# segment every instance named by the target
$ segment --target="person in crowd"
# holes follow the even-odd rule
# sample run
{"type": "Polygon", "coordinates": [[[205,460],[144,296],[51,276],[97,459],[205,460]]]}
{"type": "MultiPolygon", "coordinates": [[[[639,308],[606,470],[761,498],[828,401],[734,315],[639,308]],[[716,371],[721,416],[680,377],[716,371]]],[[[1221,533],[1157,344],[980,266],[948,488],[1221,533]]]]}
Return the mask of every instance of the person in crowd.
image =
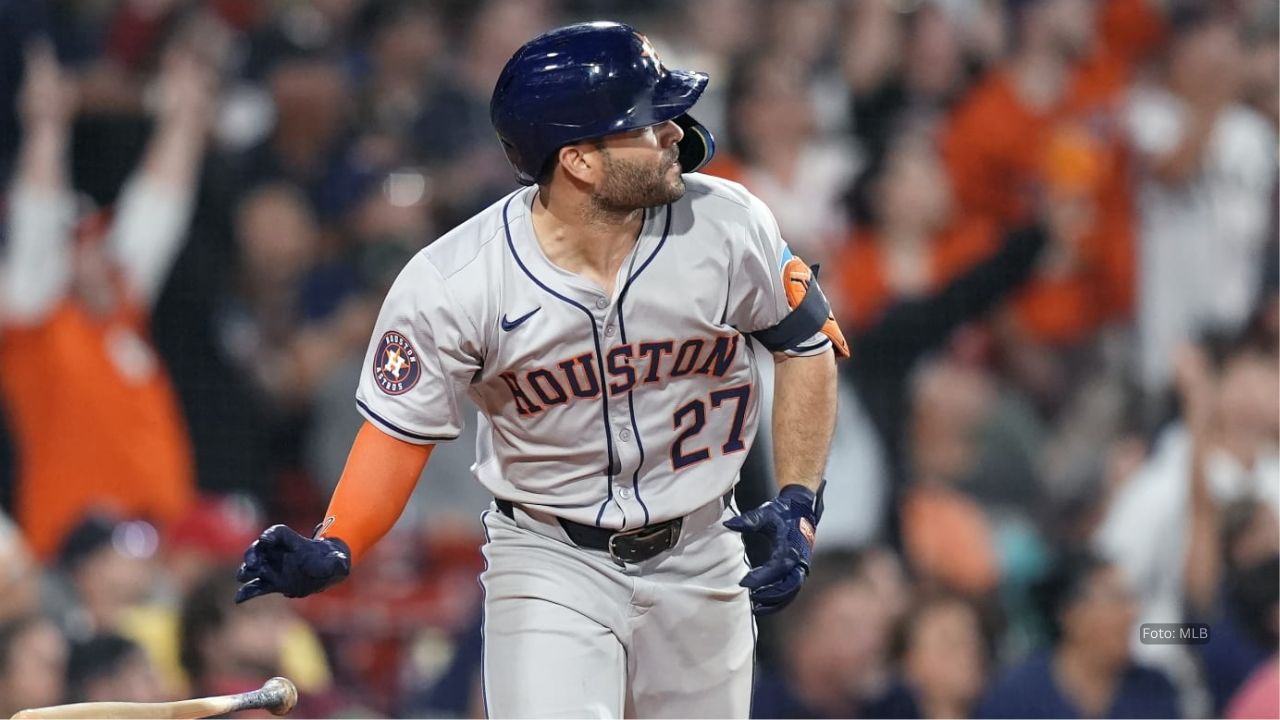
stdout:
{"type": "Polygon", "coordinates": [[[297,44],[287,38],[262,50],[262,86],[269,93],[271,113],[274,119],[266,136],[239,159],[243,186],[251,188],[281,181],[295,185],[316,211],[326,207],[354,170],[350,147],[351,87],[337,48],[326,45],[297,44]]]}
{"type": "Polygon", "coordinates": [[[853,95],[848,113],[852,120],[852,130],[866,156],[874,157],[885,152],[885,146],[894,139],[901,122],[935,127],[968,85],[968,55],[961,29],[941,3],[922,3],[906,13],[898,12],[887,3],[873,2],[852,5],[848,27],[851,41],[842,46],[846,78],[853,95]]]}
{"type": "Polygon", "coordinates": [[[1242,103],[1244,60],[1238,21],[1217,5],[1186,4],[1170,16],[1170,42],[1159,82],[1140,83],[1131,94],[1127,112],[1127,126],[1140,161],[1141,181],[1138,204],[1141,263],[1138,308],[1139,354],[1142,385],[1151,397],[1161,400],[1174,375],[1173,359],[1178,349],[1205,329],[1239,330],[1248,319],[1261,284],[1262,256],[1270,236],[1277,168],[1273,151],[1277,143],[1276,128],[1260,113],[1242,103]]]}
{"type": "Polygon", "coordinates": [[[282,602],[268,602],[259,607],[237,608],[232,601],[235,583],[232,571],[221,567],[205,576],[190,589],[181,608],[179,633],[180,661],[189,679],[191,691],[199,696],[240,692],[260,686],[262,679],[280,674],[281,651],[285,630],[284,620],[289,614],[282,602]]]}
{"type": "MultiPolygon", "coordinates": [[[[936,289],[914,297],[894,298],[867,328],[853,334],[861,351],[845,364],[845,371],[882,442],[891,483],[890,507],[898,509],[903,490],[912,476],[909,459],[912,418],[910,386],[918,363],[931,353],[941,351],[959,339],[963,325],[982,318],[1025,283],[1037,268],[1037,260],[1051,243],[1053,232],[1034,226],[1007,232],[1000,249],[936,289]]],[[[901,539],[898,512],[889,515],[889,535],[895,542],[901,539]]]]}
{"type": "MultiPolygon", "coordinates": [[[[180,663],[189,681],[188,692],[195,695],[213,695],[237,693],[257,689],[266,678],[282,674],[284,667],[309,668],[326,665],[323,648],[316,644],[290,642],[290,634],[296,618],[282,597],[272,597],[260,606],[238,606],[232,601],[237,585],[232,567],[219,567],[201,578],[185,597],[180,612],[178,639],[180,663]]],[[[334,687],[316,687],[301,695],[295,712],[302,717],[330,717],[350,713],[355,717],[367,715],[370,711],[358,705],[350,694],[334,687]]]]}
{"type": "Polygon", "coordinates": [[[1234,445],[1237,457],[1249,458],[1248,436],[1253,433],[1262,450],[1276,442],[1275,424],[1280,421],[1280,409],[1270,407],[1279,401],[1265,396],[1259,404],[1250,397],[1253,393],[1268,394],[1256,383],[1273,383],[1280,366],[1265,359],[1275,351],[1273,345],[1260,343],[1231,361],[1234,379],[1218,388],[1205,352],[1190,347],[1178,358],[1177,368],[1184,422],[1191,439],[1186,481],[1187,489],[1181,576],[1185,621],[1209,623],[1213,631],[1208,643],[1192,646],[1210,698],[1210,712],[1220,715],[1247,678],[1273,655],[1280,638],[1280,577],[1280,512],[1275,503],[1275,478],[1280,461],[1264,462],[1251,483],[1247,475],[1229,475],[1230,462],[1224,452],[1234,445]],[[1251,433],[1241,419],[1241,402],[1253,407],[1257,428],[1251,433]],[[1251,353],[1259,361],[1253,373],[1240,369],[1251,353]]]}
{"type": "Polygon", "coordinates": [[[1208,623],[1212,631],[1208,643],[1192,646],[1200,662],[1214,715],[1226,713],[1228,704],[1259,668],[1265,667],[1275,654],[1280,635],[1280,523],[1273,509],[1265,503],[1249,499],[1236,501],[1219,510],[1205,490],[1193,490],[1191,535],[1186,559],[1187,621],[1208,623]]]}
{"type": "MultiPolygon", "coordinates": [[[[672,67],[699,67],[716,79],[732,75],[735,60],[753,45],[761,22],[759,0],[707,0],[683,5],[680,13],[671,14],[660,20],[660,30],[656,27],[652,37],[665,63],[672,67]]],[[[699,100],[697,119],[719,137],[728,126],[727,85],[710,83],[699,100]]]]}
{"type": "MultiPolygon", "coordinates": [[[[825,146],[849,155],[847,105],[843,100],[846,94],[837,61],[842,17],[849,14],[850,4],[834,3],[823,0],[760,0],[759,5],[757,39],[750,54],[785,58],[800,70],[800,89],[807,97],[812,109],[812,131],[815,139],[825,146]]],[[[734,59],[741,64],[742,52],[734,59]]]]}
{"type": "Polygon", "coordinates": [[[1102,4],[1081,0],[1022,0],[1010,3],[1009,22],[1015,42],[1010,57],[986,75],[956,107],[944,130],[943,149],[961,213],[990,216],[1005,222],[1041,210],[1028,205],[1035,202],[1062,215],[1072,241],[1056,248],[1036,282],[1018,299],[1015,341],[1068,348],[1088,340],[1102,324],[1127,319],[1132,307],[1133,264],[1132,211],[1123,135],[1114,108],[1138,57],[1149,49],[1150,39],[1106,31],[1114,17],[1137,13],[1158,28],[1161,18],[1147,0],[1126,0],[1102,4]]]}
{"type": "Polygon", "coordinates": [[[958,215],[954,210],[953,194],[948,176],[930,133],[922,125],[911,125],[884,139],[881,151],[872,155],[852,186],[849,202],[855,228],[833,260],[837,280],[831,291],[846,323],[857,333],[872,326],[892,303],[933,294],[963,271],[994,254],[999,240],[998,227],[988,218],[958,215]]]}
{"type": "MultiPolygon", "coordinates": [[[[883,528],[896,539],[898,497],[907,478],[908,381],[914,366],[927,353],[946,347],[961,326],[981,318],[1028,280],[1049,241],[1059,242],[1055,228],[1028,227],[1002,233],[985,221],[956,225],[950,209],[948,182],[926,133],[918,130],[903,130],[882,156],[873,159],[854,185],[853,204],[859,229],[834,258],[836,277],[832,292],[834,302],[851,315],[860,352],[843,366],[841,412],[836,433],[844,439],[835,445],[829,472],[851,473],[842,507],[833,496],[832,516],[850,515],[849,507],[894,508],[887,523],[847,517],[842,521],[853,531],[846,536],[860,537],[856,528],[883,528]]],[[[752,450],[761,456],[749,459],[743,476],[748,482],[769,469],[766,453],[752,450]]]]}
{"type": "Polygon", "coordinates": [[[830,256],[848,228],[840,202],[840,191],[852,181],[856,168],[851,150],[844,144],[818,135],[814,101],[809,91],[803,64],[787,55],[765,54],[748,59],[730,76],[728,89],[729,121],[727,132],[729,155],[708,165],[706,172],[742,183],[770,206],[790,247],[808,263],[821,262],[830,256]]]}
{"type": "Polygon", "coordinates": [[[69,532],[59,552],[54,579],[50,586],[49,607],[70,639],[81,641],[101,633],[116,632],[130,610],[148,601],[159,577],[159,569],[155,557],[159,537],[155,528],[145,521],[129,521],[105,514],[91,514],[69,532]]]}
{"type": "Polygon", "coordinates": [[[358,91],[359,99],[355,104],[359,117],[356,122],[362,130],[383,133],[399,138],[406,137],[412,132],[413,124],[425,109],[426,94],[442,77],[448,47],[440,11],[432,5],[404,0],[366,4],[360,22],[367,36],[367,72],[358,91]]]}
{"type": "Polygon", "coordinates": [[[1243,32],[1245,70],[1242,85],[1242,100],[1269,120],[1273,127],[1280,126],[1280,6],[1272,3],[1260,2],[1245,5],[1242,9],[1246,11],[1243,32]]]}
{"type": "Polygon", "coordinates": [[[222,334],[226,354],[236,360],[244,373],[255,378],[258,390],[268,396],[281,413],[304,405],[329,355],[315,356],[302,351],[296,342],[300,323],[300,283],[319,253],[320,228],[307,200],[294,184],[278,183],[260,186],[247,193],[236,210],[236,235],[241,254],[238,283],[222,314],[222,334]]]}
{"type": "Polygon", "coordinates": [[[845,87],[843,100],[849,115],[846,121],[851,127],[846,128],[859,141],[860,149],[871,157],[883,150],[885,143],[881,142],[879,131],[892,120],[872,115],[875,96],[883,86],[891,84],[903,68],[907,27],[893,2],[878,2],[848,3],[841,34],[845,41],[838,46],[838,60],[845,87]]]}
{"type": "Polygon", "coordinates": [[[489,99],[500,72],[506,62],[525,40],[556,25],[557,3],[546,0],[494,0],[472,6],[464,21],[455,62],[445,69],[446,76],[428,95],[412,136],[413,155],[422,161],[434,178],[433,207],[441,227],[450,228],[499,198],[512,188],[508,165],[498,144],[494,143],[489,120],[489,99]]]}
{"type": "Polygon", "coordinates": [[[0,714],[10,716],[21,709],[59,705],[65,696],[65,675],[68,651],[68,642],[52,621],[40,615],[26,615],[0,624],[0,714]]]}
{"type": "Polygon", "coordinates": [[[838,29],[841,10],[840,4],[821,0],[764,0],[760,18],[761,26],[759,32],[761,43],[770,53],[775,53],[780,57],[788,57],[799,63],[805,75],[811,77],[821,70],[820,65],[828,59],[826,55],[832,47],[838,29]]]}
{"type": "Polygon", "coordinates": [[[762,674],[757,680],[752,706],[753,718],[824,718],[859,717],[887,688],[887,661],[891,609],[881,605],[879,595],[858,572],[858,557],[845,551],[815,556],[806,592],[796,599],[797,605],[780,618],[780,666],[775,672],[762,674]]]}
{"type": "Polygon", "coordinates": [[[962,338],[970,346],[985,344],[985,333],[964,332],[964,328],[998,315],[999,309],[1042,272],[1045,259],[1071,243],[1069,230],[1051,213],[1047,223],[1005,229],[982,217],[958,214],[951,185],[928,132],[917,126],[900,129],[878,155],[872,157],[853,185],[848,199],[856,228],[834,258],[833,302],[850,318],[861,352],[844,365],[882,442],[895,487],[906,482],[906,443],[909,412],[907,387],[912,370],[920,359],[962,338]]]}
{"type": "Polygon", "coordinates": [[[478,717],[485,714],[483,691],[482,655],[483,651],[483,613],[478,612],[461,632],[455,632],[449,641],[452,647],[448,663],[443,667],[430,685],[408,693],[401,714],[412,717],[478,717]]]}
{"type": "Polygon", "coordinates": [[[38,564],[18,527],[6,514],[0,512],[0,568],[5,568],[0,579],[0,623],[35,613],[40,610],[42,601],[43,568],[38,564]]]}
{"type": "Polygon", "coordinates": [[[106,633],[72,645],[66,667],[66,692],[68,702],[164,702],[171,699],[165,692],[157,673],[141,648],[132,642],[118,635],[106,633]]]}
{"type": "Polygon", "coordinates": [[[944,359],[918,370],[913,406],[911,436],[913,478],[902,498],[902,532],[905,557],[924,587],[948,589],[978,596],[994,592],[1001,576],[992,524],[980,504],[958,484],[970,475],[979,457],[978,430],[991,413],[996,394],[993,379],[980,368],[968,366],[953,360],[944,359]]]}
{"type": "MultiPolygon", "coordinates": [[[[1217,603],[1220,573],[1204,563],[1220,564],[1219,553],[1213,551],[1216,521],[1208,521],[1235,501],[1255,500],[1280,518],[1280,487],[1275,483],[1280,462],[1280,368],[1275,347],[1256,341],[1247,334],[1236,333],[1230,336],[1211,335],[1202,347],[1189,346],[1179,353],[1176,369],[1182,416],[1159,433],[1150,457],[1116,490],[1096,535],[1097,542],[1115,560],[1138,595],[1141,622],[1169,622],[1186,618],[1189,598],[1205,613],[1217,603]]],[[[1180,686],[1187,688],[1189,708],[1201,707],[1199,670],[1186,647],[1142,645],[1134,636],[1133,649],[1143,660],[1160,666],[1180,679],[1180,686]]]]}
{"type": "Polygon", "coordinates": [[[866,582],[879,599],[880,605],[888,610],[890,620],[896,627],[910,610],[914,591],[913,582],[901,557],[893,548],[885,544],[864,546],[857,551],[857,572],[866,582]]]}
{"type": "Polygon", "coordinates": [[[252,540],[261,515],[259,505],[247,495],[201,495],[186,515],[168,527],[160,539],[159,557],[164,569],[164,579],[169,586],[165,592],[177,601],[185,597],[197,583],[215,569],[224,567],[238,559],[239,549],[246,538],[252,540]]]}
{"type": "MultiPolygon", "coordinates": [[[[144,650],[169,695],[188,695],[188,681],[181,664],[179,644],[180,602],[207,576],[237,562],[244,543],[253,541],[257,534],[258,513],[254,503],[242,496],[208,496],[200,498],[187,515],[169,527],[162,538],[158,556],[162,567],[160,592],[148,603],[129,608],[122,616],[117,632],[144,650]]],[[[331,687],[333,679],[319,639],[310,625],[292,613],[286,618],[281,663],[282,672],[304,693],[322,692],[331,687]]]]}
{"type": "Polygon", "coordinates": [[[1094,552],[1082,549],[1065,551],[1038,589],[1052,645],[1000,675],[979,703],[973,717],[984,718],[1181,718],[1173,685],[1164,674],[1134,664],[1128,645],[1135,632],[1136,609],[1133,596],[1119,568],[1094,552]]]}
{"type": "Polygon", "coordinates": [[[170,49],[160,76],[156,126],[140,166],[121,192],[114,212],[80,213],[66,171],[70,123],[75,111],[74,91],[47,44],[33,44],[29,53],[21,106],[25,135],[8,196],[7,241],[3,249],[3,341],[0,345],[0,390],[6,403],[21,470],[16,489],[16,516],[34,553],[46,560],[56,551],[68,530],[96,505],[108,505],[119,512],[167,523],[185,512],[194,495],[192,450],[171,383],[149,339],[148,317],[188,228],[195,184],[211,113],[211,76],[197,58],[180,46],[170,49]]]}
{"type": "Polygon", "coordinates": [[[984,689],[991,660],[989,639],[985,635],[981,617],[973,603],[962,596],[943,592],[926,595],[914,602],[897,627],[893,648],[899,675],[893,688],[868,712],[869,716],[892,718],[968,718],[984,689]]]}

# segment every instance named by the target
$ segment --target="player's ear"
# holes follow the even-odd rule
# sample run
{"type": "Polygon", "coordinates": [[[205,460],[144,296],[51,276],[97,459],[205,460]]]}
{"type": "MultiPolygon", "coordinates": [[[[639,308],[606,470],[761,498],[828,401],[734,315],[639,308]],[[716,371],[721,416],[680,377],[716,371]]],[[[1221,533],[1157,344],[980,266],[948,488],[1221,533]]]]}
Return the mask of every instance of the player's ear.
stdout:
{"type": "Polygon", "coordinates": [[[602,148],[599,144],[588,141],[584,141],[562,147],[559,151],[559,163],[569,177],[580,183],[587,184],[595,184],[600,181],[603,164],[601,156],[602,148]]]}

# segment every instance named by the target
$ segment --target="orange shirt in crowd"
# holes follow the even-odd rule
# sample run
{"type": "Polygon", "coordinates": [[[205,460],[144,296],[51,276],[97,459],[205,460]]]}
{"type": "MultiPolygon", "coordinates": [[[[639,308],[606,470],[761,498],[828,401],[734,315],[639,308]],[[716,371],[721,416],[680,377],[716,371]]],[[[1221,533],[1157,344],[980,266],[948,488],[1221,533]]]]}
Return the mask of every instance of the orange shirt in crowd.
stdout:
{"type": "Polygon", "coordinates": [[[923,577],[936,579],[953,590],[978,595],[994,590],[999,580],[999,567],[990,526],[981,508],[976,502],[960,492],[946,486],[914,486],[908,490],[902,504],[902,525],[904,553],[911,567],[923,577]]]}
{"type": "Polygon", "coordinates": [[[1086,83],[1077,81],[1068,102],[1056,111],[1039,115],[1027,109],[1016,96],[1011,78],[1000,70],[987,78],[959,108],[944,136],[943,150],[962,216],[992,217],[1004,222],[1017,222],[1032,198],[1044,193],[1053,203],[1075,196],[1092,205],[1095,214],[1079,243],[1077,264],[1068,275],[1037,278],[1019,296],[1015,311],[1024,329],[1041,341],[1066,344],[1081,339],[1108,317],[1128,314],[1133,299],[1133,218],[1115,108],[1086,83]]]}
{"type": "Polygon", "coordinates": [[[66,533],[91,509],[101,506],[122,514],[167,523],[184,516],[194,501],[194,466],[186,426],[168,376],[148,342],[145,314],[135,306],[123,306],[107,318],[95,316],[73,300],[65,299],[39,323],[6,327],[0,341],[0,381],[19,458],[15,505],[17,518],[34,552],[45,560],[58,550],[66,533]]]}
{"type": "Polygon", "coordinates": [[[1020,295],[1016,307],[1017,319],[1031,336],[1049,343],[1070,343],[1081,339],[1105,320],[1127,317],[1132,311],[1134,287],[1134,220],[1128,160],[1119,109],[1136,59],[1156,45],[1162,32],[1159,18],[1144,0],[1117,0],[1104,6],[1098,52],[1074,71],[1060,104],[1042,113],[1027,107],[1018,96],[1008,69],[992,71],[957,108],[944,131],[943,152],[962,215],[994,217],[1001,222],[1015,222],[1030,209],[1033,199],[1042,196],[1054,203],[1075,197],[1091,207],[1092,216],[1080,241],[1073,270],[1060,276],[1038,278],[1020,295]]]}
{"type": "Polygon", "coordinates": [[[746,173],[746,169],[743,163],[735,156],[726,151],[720,151],[715,155],[714,159],[701,170],[703,173],[735,182],[742,183],[746,173]]]}
{"type": "MultiPolygon", "coordinates": [[[[885,255],[880,239],[874,231],[863,229],[853,232],[832,260],[833,296],[839,298],[839,316],[843,324],[856,332],[870,327],[898,297],[890,283],[885,255]]],[[[929,252],[926,291],[935,291],[994,252],[999,241],[994,223],[981,218],[975,218],[970,221],[956,224],[939,234],[929,252]]]]}

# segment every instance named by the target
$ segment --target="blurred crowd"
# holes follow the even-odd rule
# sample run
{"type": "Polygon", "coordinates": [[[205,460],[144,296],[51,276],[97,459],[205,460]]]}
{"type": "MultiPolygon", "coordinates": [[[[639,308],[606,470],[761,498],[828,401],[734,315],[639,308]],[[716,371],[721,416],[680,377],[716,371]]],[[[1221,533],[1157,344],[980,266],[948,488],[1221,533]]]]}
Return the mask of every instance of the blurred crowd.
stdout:
{"type": "MultiPolygon", "coordinates": [[[[492,84],[511,53],[532,36],[566,22],[605,18],[629,22],[649,36],[667,66],[707,71],[713,80],[693,113],[717,135],[720,153],[706,171],[741,183],[769,204],[789,245],[821,274],[854,353],[841,367],[840,413],[815,564],[804,592],[788,611],[762,623],[754,714],[760,717],[1276,717],[1280,712],[1280,310],[1277,213],[1280,5],[1268,0],[301,0],[0,0],[0,561],[0,717],[25,707],[86,700],[159,700],[248,690],[281,673],[299,685],[302,716],[478,716],[480,513],[491,500],[470,476],[476,427],[435,453],[403,520],[342,586],[302,602],[269,597],[234,606],[234,569],[245,546],[270,522],[305,530],[320,519],[360,422],[352,397],[380,299],[411,254],[516,186],[487,118],[492,84]],[[1138,627],[1150,622],[1208,624],[1205,644],[1144,644],[1138,627]]],[[[741,506],[773,495],[767,421],[737,489],[741,506]]]]}

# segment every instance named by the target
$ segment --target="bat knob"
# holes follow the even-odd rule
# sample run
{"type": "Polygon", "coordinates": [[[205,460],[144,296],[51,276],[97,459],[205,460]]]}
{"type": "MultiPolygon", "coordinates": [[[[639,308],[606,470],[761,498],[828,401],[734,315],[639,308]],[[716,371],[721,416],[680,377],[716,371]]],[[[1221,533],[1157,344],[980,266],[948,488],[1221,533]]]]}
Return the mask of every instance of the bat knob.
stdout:
{"type": "Polygon", "coordinates": [[[262,689],[280,698],[278,702],[266,708],[274,715],[279,716],[286,715],[295,707],[298,697],[297,689],[291,681],[282,677],[272,677],[262,689]]]}

